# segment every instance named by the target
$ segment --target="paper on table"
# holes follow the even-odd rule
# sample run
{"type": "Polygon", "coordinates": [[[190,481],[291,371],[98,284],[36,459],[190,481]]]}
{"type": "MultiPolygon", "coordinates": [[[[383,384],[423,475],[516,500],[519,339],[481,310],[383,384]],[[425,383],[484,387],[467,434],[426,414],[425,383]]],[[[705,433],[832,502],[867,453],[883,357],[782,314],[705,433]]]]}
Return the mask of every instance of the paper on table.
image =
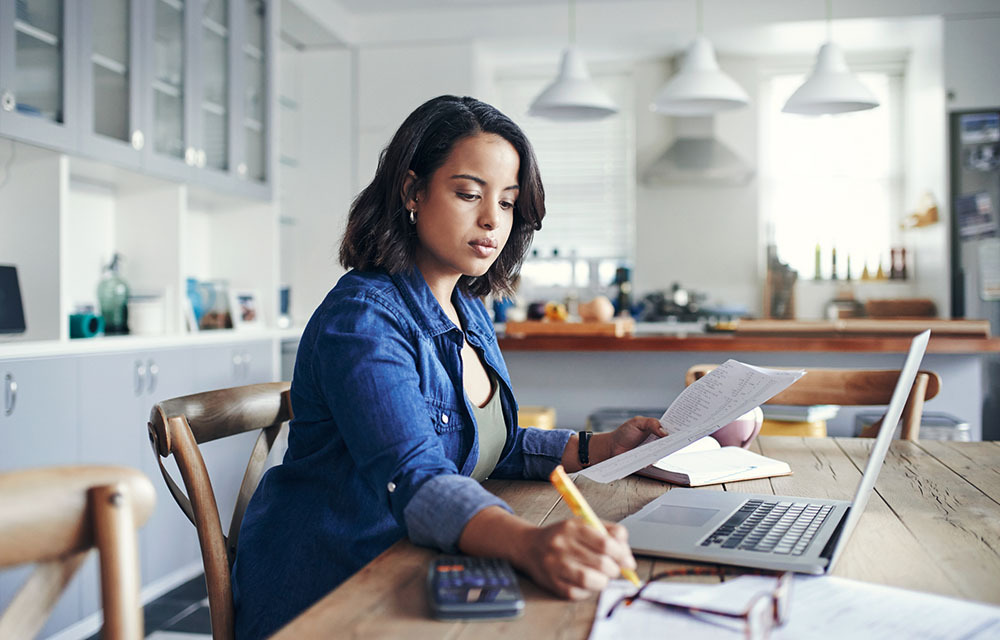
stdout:
{"type": "Polygon", "coordinates": [[[606,483],[625,477],[711,433],[774,396],[800,378],[805,372],[801,370],[779,370],[760,368],[730,359],[689,386],[675,399],[659,420],[669,435],[646,443],[581,471],[581,475],[597,482],[606,483]]]}
{"type": "MultiPolygon", "coordinates": [[[[771,633],[773,640],[822,637],[839,638],[870,638],[975,639],[996,638],[1000,631],[1000,607],[831,576],[814,577],[796,575],[789,602],[789,621],[771,633]]],[[[608,640],[629,637],[654,637],[669,628],[671,637],[686,637],[732,639],[745,637],[742,622],[706,614],[698,616],[638,602],[629,607],[619,607],[610,619],[605,616],[608,610],[621,596],[635,593],[635,586],[616,579],[601,594],[589,640],[608,640]]],[[[645,593],[666,602],[740,613],[756,594],[774,590],[774,577],[744,576],[713,585],[672,582],[652,584],[645,593]]]]}

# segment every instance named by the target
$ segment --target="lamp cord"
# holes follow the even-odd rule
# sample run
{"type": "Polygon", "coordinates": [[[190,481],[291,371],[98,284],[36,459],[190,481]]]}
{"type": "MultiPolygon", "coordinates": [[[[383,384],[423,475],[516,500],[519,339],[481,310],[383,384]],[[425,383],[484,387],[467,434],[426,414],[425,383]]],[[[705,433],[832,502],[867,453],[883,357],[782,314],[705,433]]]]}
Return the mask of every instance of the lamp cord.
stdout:
{"type": "Polygon", "coordinates": [[[826,0],[826,28],[827,42],[832,42],[832,0],[826,0]]]}
{"type": "Polygon", "coordinates": [[[572,47],[576,44],[576,35],[575,12],[575,0],[569,0],[569,42],[572,47]]]}
{"type": "Polygon", "coordinates": [[[698,36],[702,35],[703,29],[703,7],[702,0],[696,0],[696,32],[698,36]]]}

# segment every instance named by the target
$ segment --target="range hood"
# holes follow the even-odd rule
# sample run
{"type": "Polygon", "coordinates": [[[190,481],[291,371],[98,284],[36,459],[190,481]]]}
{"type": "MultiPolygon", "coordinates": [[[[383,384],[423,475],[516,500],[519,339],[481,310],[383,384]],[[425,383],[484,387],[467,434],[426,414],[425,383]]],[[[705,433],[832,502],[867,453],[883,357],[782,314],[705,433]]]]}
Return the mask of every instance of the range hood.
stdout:
{"type": "Polygon", "coordinates": [[[727,186],[744,186],[753,179],[755,172],[752,167],[714,136],[714,116],[675,118],[676,139],[660,157],[648,166],[642,175],[642,182],[648,186],[691,184],[727,186]]]}

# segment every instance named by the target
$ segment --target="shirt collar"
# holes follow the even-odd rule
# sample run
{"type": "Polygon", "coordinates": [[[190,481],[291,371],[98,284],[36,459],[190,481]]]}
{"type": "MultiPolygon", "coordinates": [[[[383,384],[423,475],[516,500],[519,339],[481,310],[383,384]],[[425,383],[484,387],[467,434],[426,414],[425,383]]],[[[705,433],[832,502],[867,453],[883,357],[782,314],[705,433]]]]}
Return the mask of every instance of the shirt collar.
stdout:
{"type": "MultiPolygon", "coordinates": [[[[429,335],[434,336],[458,329],[440,306],[418,268],[415,264],[409,269],[390,276],[413,312],[418,323],[429,335]]],[[[487,332],[484,322],[475,307],[475,299],[456,289],[452,299],[468,333],[483,337],[487,332]]]]}

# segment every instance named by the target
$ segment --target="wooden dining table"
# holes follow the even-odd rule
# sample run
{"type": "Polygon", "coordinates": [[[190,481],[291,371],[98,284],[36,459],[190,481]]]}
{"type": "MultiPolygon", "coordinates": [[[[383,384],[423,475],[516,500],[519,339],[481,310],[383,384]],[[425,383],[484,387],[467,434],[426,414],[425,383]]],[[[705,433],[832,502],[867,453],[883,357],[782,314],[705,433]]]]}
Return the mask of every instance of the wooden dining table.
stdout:
{"type": "MultiPolygon", "coordinates": [[[[1000,605],[1000,442],[901,441],[893,442],[865,512],[832,574],[859,580],[1000,605]]],[[[597,605],[597,597],[571,602],[554,596],[520,575],[526,605],[523,617],[508,620],[444,622],[432,619],[425,586],[428,566],[436,551],[399,541],[279,631],[275,638],[299,640],[317,638],[475,638],[553,638],[580,639],[588,637],[597,605]]],[[[874,440],[859,438],[759,437],[752,446],[755,451],[790,463],[793,475],[704,487],[700,490],[774,494],[851,500],[874,440]]],[[[600,517],[615,522],[635,512],[673,485],[632,475],[605,485],[578,478],[577,485],[600,517]]],[[[547,481],[488,480],[484,486],[505,500],[516,513],[532,522],[547,525],[573,516],[547,481]]],[[[644,579],[657,572],[692,564],[638,556],[638,574],[644,579]]]]}

